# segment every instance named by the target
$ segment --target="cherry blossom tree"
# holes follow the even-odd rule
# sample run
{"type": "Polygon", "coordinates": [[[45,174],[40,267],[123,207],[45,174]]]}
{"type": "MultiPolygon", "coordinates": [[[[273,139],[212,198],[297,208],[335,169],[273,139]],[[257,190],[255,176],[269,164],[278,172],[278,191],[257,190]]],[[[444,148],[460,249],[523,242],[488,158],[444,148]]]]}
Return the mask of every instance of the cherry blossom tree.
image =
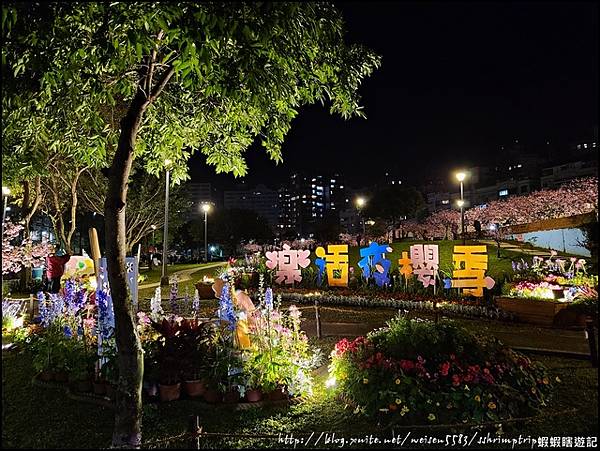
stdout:
{"type": "Polygon", "coordinates": [[[45,239],[41,242],[33,242],[30,238],[20,239],[25,227],[21,224],[16,224],[6,219],[2,241],[2,274],[17,273],[24,268],[36,267],[42,265],[50,251],[50,244],[45,239]]]}

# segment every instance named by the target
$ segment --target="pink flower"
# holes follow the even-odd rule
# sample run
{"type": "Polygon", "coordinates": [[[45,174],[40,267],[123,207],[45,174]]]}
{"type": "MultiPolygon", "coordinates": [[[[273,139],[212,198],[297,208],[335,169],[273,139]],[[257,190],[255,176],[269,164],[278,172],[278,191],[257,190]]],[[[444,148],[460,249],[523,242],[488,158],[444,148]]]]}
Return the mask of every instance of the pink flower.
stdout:
{"type": "Polygon", "coordinates": [[[449,362],[445,362],[440,365],[440,374],[443,376],[447,376],[450,367],[450,363],[449,362]]]}

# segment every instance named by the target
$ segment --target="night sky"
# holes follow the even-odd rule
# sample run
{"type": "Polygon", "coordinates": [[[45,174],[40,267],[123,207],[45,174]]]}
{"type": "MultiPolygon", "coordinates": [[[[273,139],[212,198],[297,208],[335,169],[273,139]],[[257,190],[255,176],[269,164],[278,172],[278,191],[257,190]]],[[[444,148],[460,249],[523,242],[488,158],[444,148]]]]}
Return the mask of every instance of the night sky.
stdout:
{"type": "MultiPolygon", "coordinates": [[[[518,140],[534,150],[541,149],[547,140],[559,145],[590,135],[598,122],[598,6],[592,2],[482,3],[339,2],[339,6],[347,23],[347,41],[365,44],[382,56],[382,67],[363,83],[361,88],[367,119],[356,118],[349,121],[330,115],[327,108],[316,106],[305,107],[295,120],[284,145],[284,163],[276,167],[257,144],[246,153],[250,171],[244,180],[250,185],[261,182],[274,185],[287,179],[294,170],[324,171],[334,169],[343,174],[352,186],[368,186],[388,168],[406,182],[416,184],[436,173],[444,174],[456,166],[487,164],[499,156],[498,147],[518,140]]],[[[214,169],[205,167],[202,157],[195,157],[190,165],[193,182],[210,181],[226,189],[237,182],[229,175],[214,176],[214,169]]]]}

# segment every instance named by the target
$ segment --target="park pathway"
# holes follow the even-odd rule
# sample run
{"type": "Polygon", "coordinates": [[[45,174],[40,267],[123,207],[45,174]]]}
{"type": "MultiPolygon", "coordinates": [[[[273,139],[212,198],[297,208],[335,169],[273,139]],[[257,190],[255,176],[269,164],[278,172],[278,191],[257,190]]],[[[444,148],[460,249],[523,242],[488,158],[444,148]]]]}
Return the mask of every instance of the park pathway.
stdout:
{"type": "MultiPolygon", "coordinates": [[[[502,250],[524,253],[524,254],[533,255],[541,257],[550,257],[551,255],[550,251],[538,248],[534,249],[526,248],[524,243],[521,245],[513,243],[507,242],[501,242],[500,246],[502,250]]],[[[481,243],[495,247],[497,246],[496,242],[492,240],[480,240],[481,243]]]]}
{"type": "MultiPolygon", "coordinates": [[[[214,263],[186,269],[175,272],[169,275],[171,276],[177,275],[180,283],[190,280],[192,275],[193,274],[199,271],[214,268],[225,265],[227,262],[218,262],[214,263]]],[[[144,284],[139,285],[138,289],[145,289],[158,287],[160,285],[160,281],[156,282],[144,284]]]]}

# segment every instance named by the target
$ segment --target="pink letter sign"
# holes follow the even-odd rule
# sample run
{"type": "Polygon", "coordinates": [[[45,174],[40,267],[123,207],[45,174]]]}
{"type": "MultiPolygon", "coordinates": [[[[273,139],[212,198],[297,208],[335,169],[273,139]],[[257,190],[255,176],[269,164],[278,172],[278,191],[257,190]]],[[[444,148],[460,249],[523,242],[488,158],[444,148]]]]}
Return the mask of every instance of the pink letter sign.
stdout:
{"type": "Polygon", "coordinates": [[[289,245],[285,244],[284,243],[282,251],[266,252],[267,261],[266,266],[270,269],[277,269],[276,274],[276,282],[280,284],[284,282],[287,284],[292,284],[295,282],[300,282],[302,279],[300,267],[305,268],[310,264],[309,258],[310,254],[310,250],[292,250],[289,245]]]}

